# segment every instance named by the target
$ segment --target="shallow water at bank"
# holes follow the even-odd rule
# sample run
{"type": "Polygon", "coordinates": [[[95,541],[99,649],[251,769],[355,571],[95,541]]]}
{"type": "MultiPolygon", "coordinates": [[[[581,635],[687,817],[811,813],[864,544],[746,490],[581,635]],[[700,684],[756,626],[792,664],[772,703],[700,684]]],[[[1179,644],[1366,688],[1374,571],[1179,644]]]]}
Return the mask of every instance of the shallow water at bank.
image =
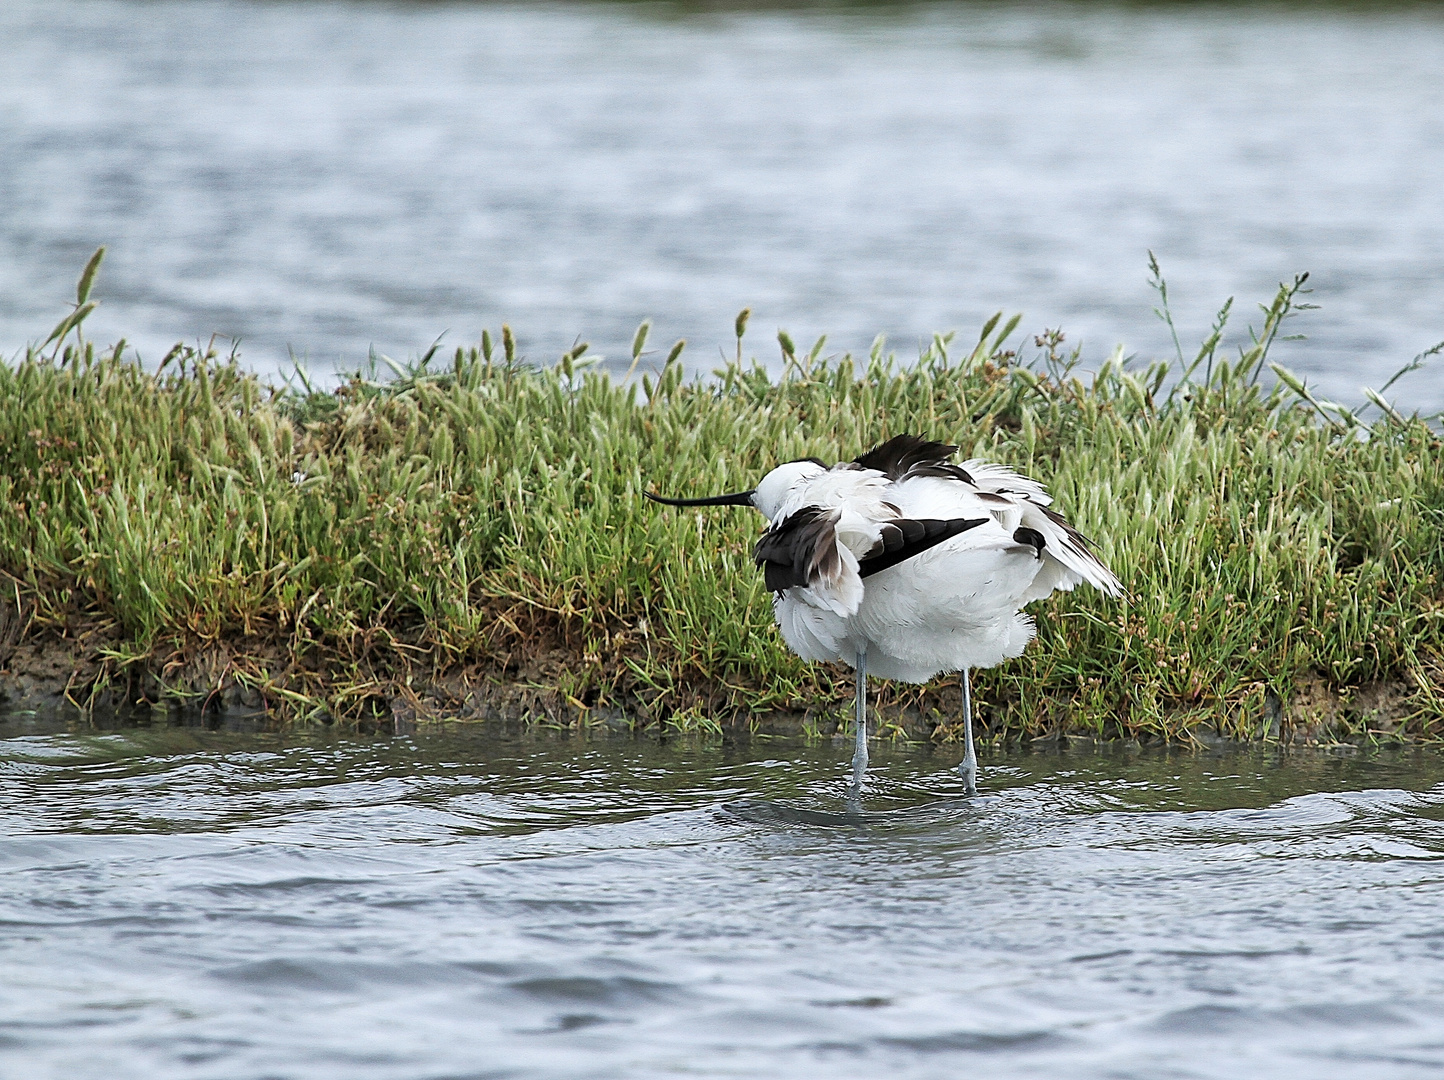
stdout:
{"type": "MultiPolygon", "coordinates": [[[[813,12],[637,4],[380,3],[363,0],[6,0],[0,21],[0,352],[9,355],[54,326],[92,249],[111,245],[88,331],[102,343],[127,335],[153,363],[178,339],[240,338],[246,363],[273,372],[293,347],[317,372],[363,364],[369,345],[398,358],[421,353],[441,333],[464,345],[509,319],[529,359],[548,362],[583,339],[623,370],[637,322],[654,317],[656,346],[686,336],[693,370],[710,371],[741,307],[753,306],[757,355],[773,360],[779,324],[805,344],[827,332],[833,349],[861,350],[886,331],[905,360],[936,330],[972,334],[994,310],[1024,311],[1026,334],[1062,325],[1095,367],[1118,342],[1148,357],[1174,351],[1146,284],[1148,248],[1161,258],[1190,356],[1225,297],[1238,296],[1234,343],[1280,280],[1310,270],[1320,310],[1290,326],[1311,340],[1279,345],[1274,358],[1320,379],[1323,393],[1351,403],[1444,335],[1444,88],[1444,20],[1433,5],[1374,10],[1332,5],[921,4],[813,12]]],[[[1405,385],[1405,408],[1444,409],[1444,367],[1430,368],[1405,385]]]]}
{"type": "Polygon", "coordinates": [[[1443,764],[1433,753],[1311,754],[1105,751],[1013,753],[987,758],[982,796],[961,800],[953,748],[877,748],[866,825],[834,828],[778,824],[736,804],[765,800],[800,809],[840,810],[848,748],[762,740],[743,746],[611,737],[509,736],[458,725],[389,736],[228,731],[169,726],[98,729],[12,717],[0,723],[0,853],[1,1073],[34,1077],[627,1077],[654,1076],[1426,1076],[1444,1066],[1443,764]]]}

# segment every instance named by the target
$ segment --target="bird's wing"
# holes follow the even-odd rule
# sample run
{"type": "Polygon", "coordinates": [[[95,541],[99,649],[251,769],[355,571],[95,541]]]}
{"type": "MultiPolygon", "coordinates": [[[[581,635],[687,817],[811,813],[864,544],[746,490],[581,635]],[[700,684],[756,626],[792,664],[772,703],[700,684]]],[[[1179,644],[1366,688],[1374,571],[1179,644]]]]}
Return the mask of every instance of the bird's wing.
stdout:
{"type": "Polygon", "coordinates": [[[987,523],[990,518],[918,519],[900,517],[884,521],[861,522],[841,509],[808,505],[771,525],[757,541],[753,558],[763,568],[766,587],[777,594],[792,589],[805,590],[800,599],[843,615],[854,614],[862,599],[862,579],[907,560],[963,532],[987,523]],[[847,517],[845,531],[838,526],[847,517]]]}
{"type": "Polygon", "coordinates": [[[969,538],[969,546],[1001,548],[1031,555],[1044,563],[1024,602],[1044,597],[1056,589],[1072,589],[1084,581],[1113,596],[1121,595],[1121,584],[1093,552],[1088,541],[1059,514],[1049,508],[1050,499],[1042,485],[1003,466],[971,459],[961,467],[946,465],[918,469],[889,488],[888,497],[896,501],[905,513],[913,517],[978,517],[987,514],[998,527],[980,531],[969,538]],[[968,479],[943,473],[950,468],[968,474],[968,479]]]}
{"type": "MultiPolygon", "coordinates": [[[[1093,552],[1091,543],[1061,515],[1047,507],[1025,503],[1021,527],[1014,534],[1016,539],[1022,535],[1037,548],[1039,558],[1049,558],[1060,565],[1053,575],[1041,575],[1036,585],[1041,588],[1049,576],[1057,579],[1054,588],[1071,589],[1083,581],[1112,596],[1122,596],[1122,584],[1093,552]]],[[[1048,595],[1051,587],[1037,597],[1048,595]]]]}
{"type": "Polygon", "coordinates": [[[852,464],[864,469],[879,471],[893,481],[900,480],[911,471],[920,468],[944,466],[957,450],[956,446],[923,439],[918,436],[903,434],[894,437],[858,457],[852,464]]]}
{"type": "Polygon", "coordinates": [[[803,507],[772,524],[758,540],[754,550],[754,559],[764,570],[765,582],[769,591],[780,592],[790,588],[823,585],[836,581],[842,574],[844,566],[836,536],[836,527],[842,513],[838,509],[813,505],[803,507]]]}
{"type": "Polygon", "coordinates": [[[1047,506],[1053,501],[1041,484],[1005,466],[978,459],[972,459],[963,463],[961,469],[968,474],[970,482],[981,492],[1002,495],[1019,495],[1039,506],[1047,506]]]}
{"type": "Polygon", "coordinates": [[[864,578],[905,561],[961,533],[985,524],[990,520],[985,517],[973,518],[933,519],[899,518],[880,524],[878,542],[858,561],[858,575],[864,578]]]}

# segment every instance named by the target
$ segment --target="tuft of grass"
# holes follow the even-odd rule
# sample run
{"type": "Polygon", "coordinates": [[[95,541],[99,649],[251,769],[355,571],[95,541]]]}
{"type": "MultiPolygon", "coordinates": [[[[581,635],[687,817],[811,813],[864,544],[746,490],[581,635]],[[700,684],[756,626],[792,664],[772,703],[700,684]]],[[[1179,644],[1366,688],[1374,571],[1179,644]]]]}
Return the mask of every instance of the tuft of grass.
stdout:
{"type": "MultiPolygon", "coordinates": [[[[152,371],[121,344],[101,351],[80,337],[100,252],[82,277],[75,307],[44,345],[0,367],[0,571],[6,605],[27,612],[26,640],[78,642],[101,661],[93,685],[117,680],[143,696],[216,692],[227,681],[253,688],[272,707],[300,715],[357,715],[378,702],[423,697],[454,680],[520,684],[552,695],[579,715],[620,709],[639,722],[702,730],[776,710],[840,715],[850,692],[851,674],[798,660],[780,643],[750,547],[761,522],[744,510],[685,514],[655,508],[641,493],[706,494],[746,488],[776,462],[810,455],[841,460],[904,430],[962,445],[963,454],[1013,464],[1041,480],[1130,590],[1119,602],[1084,589],[1035,606],[1040,637],[1022,658],[978,675],[976,691],[993,734],[1185,737],[1202,725],[1234,738],[1265,738],[1314,723],[1317,737],[1433,736],[1444,717],[1444,472],[1437,430],[1374,394],[1375,419],[1318,397],[1268,355],[1300,303],[1306,279],[1283,285],[1236,357],[1221,353],[1229,306],[1197,353],[1138,365],[1114,351],[1090,375],[1057,330],[1038,335],[1027,358],[1012,343],[1020,319],[991,318],[974,343],[940,334],[903,366],[880,338],[865,358],[800,349],[781,332],[782,377],[741,356],[748,312],[736,319],[737,354],[705,380],[685,377],[679,341],[656,368],[643,363],[647,324],[633,340],[634,383],[591,367],[581,343],[550,367],[524,363],[509,326],[477,347],[398,364],[383,357],[324,392],[299,372],[287,387],[271,388],[213,349],[178,346],[152,371]],[[1389,713],[1352,706],[1385,683],[1395,688],[1389,713]]],[[[884,711],[935,706],[935,699],[898,687],[882,697],[884,711]]]]}

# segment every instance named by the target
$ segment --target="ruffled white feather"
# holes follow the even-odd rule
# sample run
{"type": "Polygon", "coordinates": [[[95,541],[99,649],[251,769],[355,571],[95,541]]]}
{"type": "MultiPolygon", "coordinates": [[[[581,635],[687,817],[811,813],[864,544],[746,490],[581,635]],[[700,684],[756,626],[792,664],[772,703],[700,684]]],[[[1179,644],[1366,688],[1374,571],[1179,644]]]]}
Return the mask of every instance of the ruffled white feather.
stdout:
{"type": "Polygon", "coordinates": [[[1002,465],[972,459],[961,466],[973,481],[916,473],[893,480],[880,471],[844,464],[828,470],[813,462],[789,463],[763,478],[754,501],[776,527],[803,507],[818,506],[839,511],[834,537],[838,552],[837,571],[776,595],[773,611],[788,646],[805,659],[853,664],[858,650],[866,649],[870,675],[921,683],[941,673],[992,665],[1020,655],[1035,633],[1034,621],[1020,610],[1028,603],[1085,582],[1113,596],[1121,595],[1121,585],[1065,520],[1047,509],[1053,500],[1040,484],[1002,465]],[[879,543],[883,524],[901,518],[983,518],[986,522],[863,580],[857,564],[879,543]],[[1023,528],[1043,538],[1042,549],[1014,537],[1023,528]]]}

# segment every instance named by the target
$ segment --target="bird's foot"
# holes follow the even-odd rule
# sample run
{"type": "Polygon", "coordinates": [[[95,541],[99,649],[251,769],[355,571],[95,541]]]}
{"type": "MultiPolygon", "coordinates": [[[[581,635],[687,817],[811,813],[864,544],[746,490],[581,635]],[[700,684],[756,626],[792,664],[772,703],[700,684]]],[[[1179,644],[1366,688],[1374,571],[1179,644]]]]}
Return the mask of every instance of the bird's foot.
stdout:
{"type": "Polygon", "coordinates": [[[958,772],[964,783],[965,789],[965,794],[971,796],[977,794],[977,787],[976,783],[978,772],[976,760],[965,760],[958,766],[958,772]]]}

